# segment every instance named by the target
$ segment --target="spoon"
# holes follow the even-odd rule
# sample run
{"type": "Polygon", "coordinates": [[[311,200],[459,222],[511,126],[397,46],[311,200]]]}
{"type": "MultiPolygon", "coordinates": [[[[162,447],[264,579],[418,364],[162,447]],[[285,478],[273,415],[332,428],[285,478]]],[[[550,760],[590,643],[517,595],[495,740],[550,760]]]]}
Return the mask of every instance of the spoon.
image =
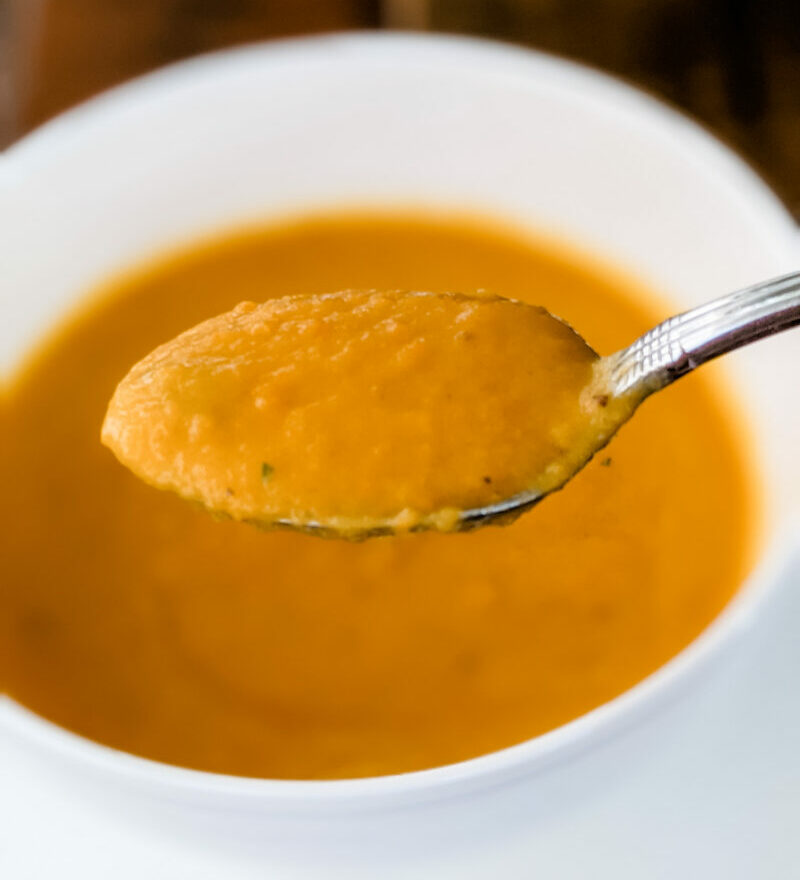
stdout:
{"type": "Polygon", "coordinates": [[[356,539],[429,529],[460,531],[511,521],[571,480],[632,415],[644,399],[710,359],[800,323],[800,271],[735,292],[663,322],[620,351],[601,359],[573,329],[541,308],[494,296],[416,292],[346,291],[331,295],[287,297],[262,304],[244,303],[189,330],[149,354],[121,381],[109,405],[101,437],[122,462],[153,487],[170,490],[222,517],[231,517],[265,528],[289,528],[320,536],[356,539]]]}
{"type": "MultiPolygon", "coordinates": [[[[638,338],[629,346],[601,359],[598,375],[602,377],[595,392],[613,398],[632,393],[638,398],[637,406],[645,399],[708,361],[759,340],[800,324],[800,272],[795,272],[739,290],[667,319],[638,338]]],[[[578,468],[567,480],[547,492],[524,492],[489,506],[462,511],[459,521],[458,530],[467,530],[515,518],[537,504],[553,491],[562,487],[582,468],[578,468]]],[[[309,531],[316,525],[308,524],[309,531]]]]}

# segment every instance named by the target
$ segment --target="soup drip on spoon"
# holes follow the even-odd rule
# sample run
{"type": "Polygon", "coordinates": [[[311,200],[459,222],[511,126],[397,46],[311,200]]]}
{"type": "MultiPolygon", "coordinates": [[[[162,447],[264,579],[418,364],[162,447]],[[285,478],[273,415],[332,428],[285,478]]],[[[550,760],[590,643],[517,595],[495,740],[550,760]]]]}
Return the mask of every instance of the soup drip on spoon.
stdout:
{"type": "Polygon", "coordinates": [[[200,324],[158,348],[133,367],[113,394],[102,430],[102,440],[136,475],[157,488],[171,490],[217,514],[269,528],[282,527],[353,539],[427,529],[455,531],[511,521],[572,478],[614,435],[647,396],[710,358],[800,322],[800,275],[796,274],[741,291],[666,321],[620,352],[602,359],[572,328],[543,309],[496,296],[412,292],[348,291],[334,294],[284,297],[258,305],[248,302],[200,324]]]}

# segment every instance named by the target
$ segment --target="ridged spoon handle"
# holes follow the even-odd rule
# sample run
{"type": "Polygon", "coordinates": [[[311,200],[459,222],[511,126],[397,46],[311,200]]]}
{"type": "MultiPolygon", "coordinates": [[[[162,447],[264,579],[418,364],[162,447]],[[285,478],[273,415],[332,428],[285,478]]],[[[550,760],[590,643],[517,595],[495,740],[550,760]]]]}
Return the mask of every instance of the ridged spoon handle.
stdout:
{"type": "Polygon", "coordinates": [[[617,395],[639,388],[649,393],[664,387],[707,361],[757,340],[800,324],[800,272],[795,272],[729,294],[694,309],[670,318],[644,334],[629,346],[606,358],[609,390],[617,395]]]}

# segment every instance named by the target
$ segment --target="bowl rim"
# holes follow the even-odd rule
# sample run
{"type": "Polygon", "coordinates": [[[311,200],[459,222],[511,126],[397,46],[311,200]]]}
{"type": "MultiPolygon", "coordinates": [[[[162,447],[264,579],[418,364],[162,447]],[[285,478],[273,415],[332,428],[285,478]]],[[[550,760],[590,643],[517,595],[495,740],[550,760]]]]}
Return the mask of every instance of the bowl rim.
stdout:
{"type": "MultiPolygon", "coordinates": [[[[498,785],[533,774],[584,747],[596,744],[645,716],[645,710],[677,692],[694,671],[704,666],[750,624],[753,610],[777,581],[793,548],[796,524],[787,522],[760,550],[754,568],[727,605],[693,641],[661,667],[617,697],[566,724],[524,742],[465,761],[397,775],[338,780],[287,780],[240,777],[180,767],[133,755],[93,741],[52,723],[5,696],[0,696],[0,728],[56,755],[139,788],[160,789],[175,797],[234,799],[239,805],[295,811],[364,810],[446,798],[466,791],[498,785]]],[[[654,128],[662,141],[700,166],[709,168],[731,193],[774,232],[775,254],[800,253],[800,235],[794,221],[775,193],[744,160],[691,119],[633,86],[593,68],[541,52],[489,40],[459,36],[381,32],[348,32],[341,34],[284,39],[219,51],[172,64],[109,90],[54,118],[0,153],[0,183],[22,181],[73,137],[113,122],[115,114],[206,77],[262,65],[304,65],[307,61],[336,58],[358,63],[407,64],[409,60],[486,69],[486,74],[520,81],[544,74],[554,86],[635,120],[636,126],[654,128]]]]}

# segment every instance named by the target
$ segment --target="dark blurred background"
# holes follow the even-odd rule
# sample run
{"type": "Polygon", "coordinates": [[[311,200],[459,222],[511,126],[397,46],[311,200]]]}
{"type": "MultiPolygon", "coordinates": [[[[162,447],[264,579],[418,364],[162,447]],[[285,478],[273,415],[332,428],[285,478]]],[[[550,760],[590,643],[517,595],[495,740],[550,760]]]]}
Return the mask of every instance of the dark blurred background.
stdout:
{"type": "Polygon", "coordinates": [[[585,62],[624,77],[693,114],[751,161],[785,200],[796,216],[800,216],[800,0],[27,0],[25,0],[0,0],[0,147],[51,116],[106,87],[169,62],[209,50],[267,38],[351,28],[398,28],[484,35],[528,45],[585,62]]]}

